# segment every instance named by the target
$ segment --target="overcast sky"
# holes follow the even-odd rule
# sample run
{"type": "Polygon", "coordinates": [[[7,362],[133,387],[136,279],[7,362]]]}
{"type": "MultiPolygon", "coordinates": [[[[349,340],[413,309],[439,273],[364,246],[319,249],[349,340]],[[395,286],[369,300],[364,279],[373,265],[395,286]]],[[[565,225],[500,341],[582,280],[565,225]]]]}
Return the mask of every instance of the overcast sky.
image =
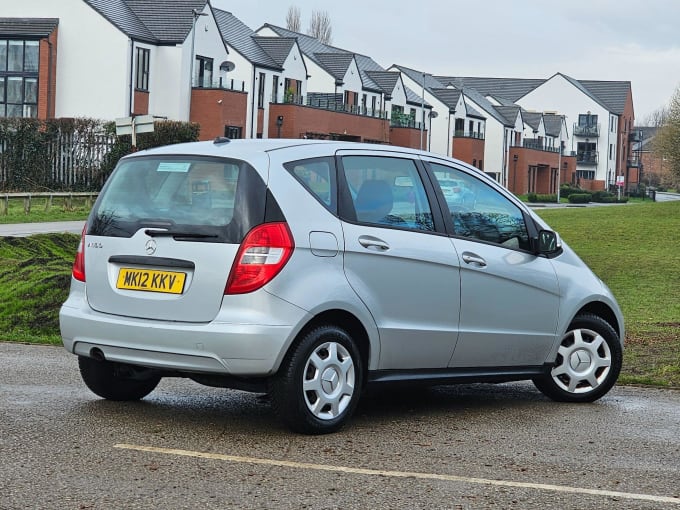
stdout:
{"type": "Polygon", "coordinates": [[[333,45],[351,51],[368,55],[384,67],[399,64],[434,74],[446,75],[527,78],[547,78],[558,72],[583,80],[631,80],[636,120],[641,121],[651,112],[667,104],[680,83],[680,0],[571,0],[566,2],[551,0],[389,0],[344,0],[336,2],[322,2],[315,0],[255,0],[248,1],[210,0],[213,6],[229,11],[254,30],[267,23],[285,27],[285,16],[290,5],[296,5],[302,12],[302,31],[306,32],[312,10],[327,10],[332,22],[333,45]]]}

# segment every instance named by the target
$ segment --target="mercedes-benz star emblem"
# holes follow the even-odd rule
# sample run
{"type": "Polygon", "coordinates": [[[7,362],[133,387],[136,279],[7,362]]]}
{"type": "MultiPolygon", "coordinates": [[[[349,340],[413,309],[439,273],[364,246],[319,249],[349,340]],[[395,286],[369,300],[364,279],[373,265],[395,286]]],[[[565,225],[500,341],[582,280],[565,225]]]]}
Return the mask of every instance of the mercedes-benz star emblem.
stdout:
{"type": "Polygon", "coordinates": [[[147,255],[152,255],[156,252],[157,246],[156,242],[154,239],[150,239],[146,242],[145,246],[145,250],[147,255]]]}

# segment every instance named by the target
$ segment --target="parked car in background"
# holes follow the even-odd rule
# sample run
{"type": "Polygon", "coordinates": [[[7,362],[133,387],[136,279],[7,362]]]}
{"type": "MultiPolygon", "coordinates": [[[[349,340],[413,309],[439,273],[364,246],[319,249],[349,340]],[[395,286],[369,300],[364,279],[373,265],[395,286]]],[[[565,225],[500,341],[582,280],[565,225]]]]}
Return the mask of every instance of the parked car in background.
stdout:
{"type": "Polygon", "coordinates": [[[302,140],[221,140],[174,145],[136,153],[122,158],[102,191],[87,221],[75,260],[70,293],[59,314],[65,348],[77,356],[84,383],[101,398],[135,401],[151,393],[162,377],[187,377],[201,384],[269,393],[274,410],[291,429],[305,433],[332,433],[348,421],[366,385],[384,383],[445,384],[476,381],[495,382],[529,379],[551,399],[587,403],[601,397],[614,385],[621,367],[624,320],[612,292],[540,218],[490,178],[464,163],[425,152],[364,144],[302,140]]]}

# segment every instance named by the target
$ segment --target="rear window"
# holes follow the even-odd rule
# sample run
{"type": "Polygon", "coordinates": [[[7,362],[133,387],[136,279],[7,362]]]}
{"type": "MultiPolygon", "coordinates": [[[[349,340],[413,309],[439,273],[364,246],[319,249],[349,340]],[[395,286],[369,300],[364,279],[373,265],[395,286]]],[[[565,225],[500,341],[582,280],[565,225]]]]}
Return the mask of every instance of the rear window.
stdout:
{"type": "Polygon", "coordinates": [[[225,159],[190,157],[137,157],[121,161],[104,188],[91,214],[89,225],[89,234],[119,237],[130,237],[141,228],[162,228],[196,236],[178,236],[189,240],[240,243],[249,229],[264,221],[266,194],[265,184],[255,170],[243,161],[225,159]]]}

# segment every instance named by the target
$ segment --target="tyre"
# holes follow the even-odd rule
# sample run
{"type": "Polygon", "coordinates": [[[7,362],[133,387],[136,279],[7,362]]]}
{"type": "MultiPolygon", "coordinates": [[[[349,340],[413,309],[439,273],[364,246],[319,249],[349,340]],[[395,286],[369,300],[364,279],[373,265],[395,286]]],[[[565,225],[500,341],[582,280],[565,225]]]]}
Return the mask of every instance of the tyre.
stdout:
{"type": "Polygon", "coordinates": [[[308,434],[322,434],[334,432],[343,426],[352,414],[357,405],[363,381],[363,363],[356,344],[345,330],[332,325],[325,325],[307,332],[288,354],[272,384],[271,393],[273,408],[280,418],[292,431],[308,434]]]}
{"type": "Polygon", "coordinates": [[[139,400],[153,391],[162,378],[153,372],[128,365],[106,361],[100,361],[79,355],[79,367],[82,379],[90,390],[102,398],[117,401],[126,401],[139,400]]]}
{"type": "Polygon", "coordinates": [[[622,366],[622,347],[617,334],[608,322],[597,316],[589,314],[584,314],[576,317],[561,340],[554,366],[549,373],[534,379],[534,384],[542,393],[556,401],[571,402],[591,402],[597,400],[609,391],[616,382],[622,366]]]}

